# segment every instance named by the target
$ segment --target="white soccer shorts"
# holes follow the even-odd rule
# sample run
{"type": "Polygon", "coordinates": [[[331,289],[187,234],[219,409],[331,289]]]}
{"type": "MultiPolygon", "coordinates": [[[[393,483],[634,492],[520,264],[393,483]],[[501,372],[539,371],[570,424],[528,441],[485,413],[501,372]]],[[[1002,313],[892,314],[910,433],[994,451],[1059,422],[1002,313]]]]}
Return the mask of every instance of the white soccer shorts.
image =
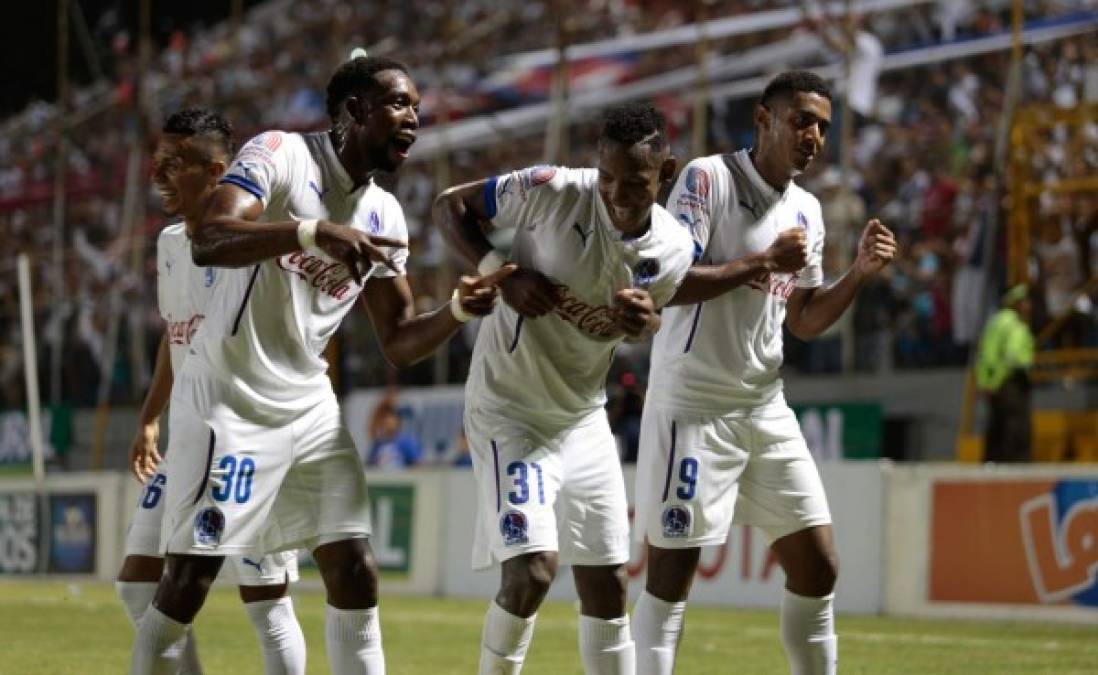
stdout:
{"type": "Polygon", "coordinates": [[[649,402],[643,412],[636,482],[636,505],[634,538],[662,548],[681,549],[724,543],[732,523],[754,525],[771,541],[809,527],[830,524],[831,516],[818,470],[805,442],[795,415],[784,402],[720,416],[692,416],[672,413],[649,402]]]}
{"type": "Polygon", "coordinates": [[[482,411],[467,409],[464,422],[478,488],[478,500],[472,562],[474,569],[484,569],[524,553],[557,551],[563,563],[592,566],[625,564],[629,557],[628,510],[623,477],[616,446],[604,411],[600,410],[550,438],[523,424],[482,411]]]}
{"type": "Polygon", "coordinates": [[[369,508],[364,471],[334,395],[286,423],[265,423],[241,416],[248,406],[238,403],[229,385],[207,375],[186,375],[178,378],[172,391],[168,460],[171,479],[167,484],[162,550],[168,553],[253,556],[296,548],[313,548],[321,543],[370,535],[369,508]]]}
{"type": "MultiPolygon", "coordinates": [[[[167,479],[165,461],[158,466],[155,474],[146,484],[140,496],[127,532],[124,551],[125,555],[160,557],[161,527],[165,501],[164,496],[167,479]]],[[[221,570],[219,577],[239,586],[268,586],[281,585],[287,581],[295,583],[299,579],[296,551],[284,551],[259,557],[232,556],[227,559],[221,570]]]]}

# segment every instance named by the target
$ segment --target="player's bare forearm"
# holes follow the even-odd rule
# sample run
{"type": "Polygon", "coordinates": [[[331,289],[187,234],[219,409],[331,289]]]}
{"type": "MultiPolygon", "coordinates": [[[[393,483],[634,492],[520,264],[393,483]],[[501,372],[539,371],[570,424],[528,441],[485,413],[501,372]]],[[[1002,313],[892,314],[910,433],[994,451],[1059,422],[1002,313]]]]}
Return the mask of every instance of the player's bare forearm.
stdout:
{"type": "Polygon", "coordinates": [[[483,200],[484,180],[448,188],[436,198],[432,210],[433,221],[450,247],[470,268],[475,269],[482,258],[491,250],[492,246],[484,232],[484,228],[487,221],[483,200]]]}
{"type": "Polygon", "coordinates": [[[294,252],[301,248],[297,235],[298,222],[294,221],[272,223],[257,222],[263,211],[262,203],[249,193],[233,185],[224,184],[217,187],[212,197],[205,216],[192,234],[192,254],[195,264],[202,266],[241,267],[252,265],[267,259],[294,252]]]}
{"type": "Polygon", "coordinates": [[[139,417],[139,423],[144,426],[158,422],[168,403],[173,382],[173,374],[171,365],[169,341],[167,332],[165,332],[158,347],[156,359],[149,389],[143,402],[139,417]]]}
{"type": "Polygon", "coordinates": [[[855,266],[850,269],[843,277],[829,287],[812,289],[796,289],[788,300],[785,324],[794,335],[802,340],[812,340],[836,322],[851,304],[865,281],[866,275],[855,266]]]}
{"type": "Polygon", "coordinates": [[[427,357],[447,341],[462,325],[453,315],[448,304],[420,315],[414,315],[413,297],[407,281],[404,277],[391,277],[382,279],[370,279],[363,288],[362,296],[376,334],[383,355],[392,366],[398,368],[411,365],[427,357]]]}
{"type": "Polygon", "coordinates": [[[696,265],[690,268],[675,294],[667,304],[672,305],[694,304],[706,301],[719,296],[756,278],[772,270],[774,265],[766,254],[753,254],[718,265],[696,265]]]}

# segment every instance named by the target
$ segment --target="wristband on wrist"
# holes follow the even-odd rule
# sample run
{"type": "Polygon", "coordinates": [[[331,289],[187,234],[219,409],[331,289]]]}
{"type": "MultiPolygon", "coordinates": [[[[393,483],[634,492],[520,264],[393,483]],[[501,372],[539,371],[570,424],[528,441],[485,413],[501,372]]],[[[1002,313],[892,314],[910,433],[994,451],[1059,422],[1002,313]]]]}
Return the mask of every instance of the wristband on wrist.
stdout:
{"type": "Polygon", "coordinates": [[[303,251],[315,247],[316,241],[316,234],[319,221],[316,219],[307,219],[299,222],[296,233],[298,242],[303,251]]]}
{"type": "Polygon", "coordinates": [[[499,252],[493,249],[483,256],[477,266],[479,276],[486,276],[500,269],[506,262],[499,252]]]}
{"type": "Polygon", "coordinates": [[[462,323],[465,323],[474,318],[474,316],[465,311],[461,304],[461,299],[459,290],[455,288],[452,294],[450,302],[450,309],[452,314],[456,320],[462,323]]]}

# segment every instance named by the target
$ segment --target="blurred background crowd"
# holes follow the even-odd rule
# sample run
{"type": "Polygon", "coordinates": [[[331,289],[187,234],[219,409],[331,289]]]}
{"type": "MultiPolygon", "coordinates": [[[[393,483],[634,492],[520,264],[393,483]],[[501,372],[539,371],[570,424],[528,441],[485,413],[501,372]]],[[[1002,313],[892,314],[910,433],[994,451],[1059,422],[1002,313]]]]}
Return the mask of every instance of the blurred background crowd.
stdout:
{"type": "MultiPolygon", "coordinates": [[[[883,56],[1010,33],[1010,2],[966,0],[914,3],[910,7],[866,15],[844,29],[820,20],[804,3],[745,0],[688,3],[669,0],[576,0],[562,21],[553,2],[498,3],[493,0],[405,0],[414,11],[386,12],[384,3],[270,0],[214,22],[153,26],[154,46],[146,79],[140,82],[137,40],[106,13],[90,27],[111,48],[98,54],[101,77],[72,86],[68,103],[65,205],[61,270],[50,264],[34,264],[35,316],[43,375],[55,348],[63,351],[60,399],[75,406],[140,401],[163,325],[155,309],[155,240],[165,221],[146,179],[135,198],[145,202],[144,216],[129,230],[122,215],[128,160],[127,140],[144,128],[149,148],[165,114],[188,105],[221,110],[236,126],[238,144],[264,129],[310,130],[327,128],[324,87],[333,68],[357,45],[407,62],[423,95],[422,124],[426,127],[551,100],[555,64],[528,65],[507,55],[667,30],[705,18],[713,20],[767,10],[797,10],[794,24],[708,41],[712,59],[778,43],[811,45],[742,74],[765,77],[785,67],[836,64],[849,48],[857,82],[851,92],[850,171],[839,173],[839,108],[827,155],[801,182],[820,197],[830,232],[825,263],[829,279],[837,278],[867,217],[878,216],[899,235],[902,255],[886,274],[861,292],[848,321],[810,345],[787,339],[787,367],[805,373],[884,370],[964,365],[988,310],[982,299],[992,256],[1004,256],[1004,237],[985,247],[990,224],[1002,219],[993,154],[1011,54],[1002,50],[892,71],[880,69],[883,56]],[[58,300],[54,285],[59,277],[65,291],[58,300]]],[[[405,208],[411,236],[411,276],[419,305],[432,308],[446,298],[458,272],[430,222],[430,201],[447,185],[545,161],[546,136],[501,131],[493,140],[454,144],[427,160],[414,160],[385,182],[405,208]]],[[[1098,267],[1098,197],[1042,194],[1031,253],[1036,327],[1064,315],[1069,326],[1054,338],[1064,346],[1098,345],[1093,293],[1077,293],[1098,267]]],[[[35,100],[0,125],[0,251],[28,251],[38,262],[53,261],[58,106],[35,100]]],[[[472,323],[438,360],[396,374],[382,361],[364,312],[352,314],[331,353],[337,388],[463,382],[476,328],[472,323]]],[[[1098,42],[1092,33],[1025,47],[1020,102],[1049,102],[1067,108],[1098,97],[1098,42]]],[[[698,45],[694,41],[662,48],[619,52],[572,63],[569,83],[571,96],[621,86],[698,64],[698,45]]],[[[0,408],[22,404],[21,340],[14,269],[9,257],[0,276],[0,408]]],[[[1049,180],[1098,172],[1098,126],[1093,122],[1071,132],[1053,130],[1033,170],[1049,180]]],[[[753,94],[713,100],[707,107],[704,152],[730,152],[750,144],[753,94]]],[[[635,423],[643,400],[647,346],[623,348],[611,376],[611,416],[620,430],[635,423]]],[[[671,120],[674,148],[684,164],[699,146],[692,139],[693,93],[681,88],[650,96],[671,120]]],[[[577,115],[552,155],[576,166],[592,164],[594,121],[577,115]]],[[[1025,2],[1027,20],[1044,21],[1095,10],[1094,2],[1025,2]]]]}

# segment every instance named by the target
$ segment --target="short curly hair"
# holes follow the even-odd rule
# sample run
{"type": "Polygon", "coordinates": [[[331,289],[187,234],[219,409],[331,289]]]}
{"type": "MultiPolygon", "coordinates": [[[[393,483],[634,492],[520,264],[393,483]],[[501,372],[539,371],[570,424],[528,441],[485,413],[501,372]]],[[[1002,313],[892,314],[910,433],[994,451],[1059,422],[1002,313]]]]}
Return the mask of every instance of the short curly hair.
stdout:
{"type": "Polygon", "coordinates": [[[408,68],[402,62],[384,57],[370,56],[360,56],[347,61],[338,68],[331,78],[327,87],[326,109],[333,122],[339,118],[340,107],[349,96],[361,91],[370,92],[380,86],[375,75],[381,72],[394,69],[410,76],[408,68]]]}
{"type": "Polygon", "coordinates": [[[212,110],[201,108],[189,108],[174,113],[167,118],[162,128],[163,133],[172,134],[189,137],[198,136],[212,141],[215,148],[230,157],[233,152],[233,128],[230,122],[220,114],[212,110]]]}
{"type": "Polygon", "coordinates": [[[832,92],[827,82],[817,74],[811,71],[797,70],[782,72],[769,81],[759,99],[759,103],[764,106],[768,106],[774,102],[791,100],[794,94],[800,92],[818,94],[832,102],[832,92]]]}
{"type": "Polygon", "coordinates": [[[662,150],[668,146],[665,118],[662,113],[649,103],[643,102],[633,102],[611,107],[604,111],[602,128],[599,138],[600,143],[607,140],[614,141],[626,146],[631,146],[642,141],[651,149],[657,151],[662,150]]]}

